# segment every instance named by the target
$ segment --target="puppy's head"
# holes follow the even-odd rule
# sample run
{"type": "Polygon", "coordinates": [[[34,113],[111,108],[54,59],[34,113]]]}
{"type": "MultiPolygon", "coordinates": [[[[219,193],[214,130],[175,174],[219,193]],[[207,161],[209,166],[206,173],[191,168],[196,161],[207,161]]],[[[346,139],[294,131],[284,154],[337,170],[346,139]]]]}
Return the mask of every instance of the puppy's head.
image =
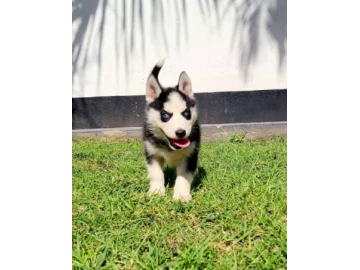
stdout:
{"type": "Polygon", "coordinates": [[[191,143],[189,139],[193,126],[197,119],[197,114],[196,105],[192,88],[192,84],[186,72],[182,72],[179,77],[178,86],[167,88],[163,88],[158,81],[158,75],[164,61],[160,61],[154,68],[147,81],[146,88],[146,99],[148,107],[147,112],[147,120],[153,128],[157,136],[168,142],[171,149],[178,150],[188,147],[191,143]]]}

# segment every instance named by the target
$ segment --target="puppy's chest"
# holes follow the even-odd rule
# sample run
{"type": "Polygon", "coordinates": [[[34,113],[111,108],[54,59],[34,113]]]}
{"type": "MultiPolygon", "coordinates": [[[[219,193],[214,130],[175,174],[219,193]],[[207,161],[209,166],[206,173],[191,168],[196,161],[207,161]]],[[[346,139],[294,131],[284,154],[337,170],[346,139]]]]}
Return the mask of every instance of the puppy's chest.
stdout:
{"type": "Polygon", "coordinates": [[[191,145],[189,147],[180,151],[167,151],[163,150],[158,152],[158,155],[161,156],[170,167],[175,167],[178,165],[185,159],[189,156],[190,156],[194,149],[194,147],[195,146],[191,145]]]}

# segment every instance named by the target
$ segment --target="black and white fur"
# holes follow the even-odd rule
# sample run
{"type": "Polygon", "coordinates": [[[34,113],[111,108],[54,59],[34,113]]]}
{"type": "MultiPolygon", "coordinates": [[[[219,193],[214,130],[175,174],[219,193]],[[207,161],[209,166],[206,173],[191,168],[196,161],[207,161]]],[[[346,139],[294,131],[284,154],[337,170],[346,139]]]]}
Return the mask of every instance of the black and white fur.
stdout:
{"type": "Polygon", "coordinates": [[[158,62],[151,72],[146,84],[146,118],[143,130],[143,136],[147,167],[150,184],[149,194],[154,194],[165,195],[165,189],[163,168],[165,162],[169,167],[176,167],[177,173],[177,177],[175,182],[173,199],[177,200],[186,201],[190,201],[192,197],[190,192],[191,184],[197,169],[198,157],[200,146],[200,128],[197,118],[198,113],[190,79],[186,73],[182,72],[179,78],[178,85],[174,87],[163,88],[158,81],[158,75],[164,63],[164,60],[158,62]],[[180,138],[190,144],[186,147],[182,148],[173,143],[178,142],[180,138]]]}

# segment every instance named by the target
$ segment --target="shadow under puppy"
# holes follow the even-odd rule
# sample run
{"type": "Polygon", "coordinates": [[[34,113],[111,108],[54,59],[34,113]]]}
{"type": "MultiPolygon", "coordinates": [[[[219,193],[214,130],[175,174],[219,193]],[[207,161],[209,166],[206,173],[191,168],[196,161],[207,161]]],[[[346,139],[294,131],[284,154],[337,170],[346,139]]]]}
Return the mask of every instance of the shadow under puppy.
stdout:
{"type": "Polygon", "coordinates": [[[164,60],[158,62],[151,72],[146,84],[146,117],[143,130],[143,137],[147,168],[150,181],[149,195],[156,194],[165,195],[165,188],[163,168],[165,162],[170,167],[176,167],[177,176],[175,182],[173,199],[187,202],[192,199],[190,191],[192,182],[197,169],[198,157],[200,146],[200,127],[197,118],[197,106],[192,89],[192,85],[189,77],[184,71],[180,74],[177,86],[165,88],[161,86],[158,79],[158,75],[164,63],[164,60]]]}

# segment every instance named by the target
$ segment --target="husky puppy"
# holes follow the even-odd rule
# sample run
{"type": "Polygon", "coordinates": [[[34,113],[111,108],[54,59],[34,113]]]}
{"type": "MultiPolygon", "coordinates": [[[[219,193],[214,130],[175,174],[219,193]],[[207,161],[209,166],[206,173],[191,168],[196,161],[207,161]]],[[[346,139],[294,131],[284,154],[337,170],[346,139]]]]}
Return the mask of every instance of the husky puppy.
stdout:
{"type": "Polygon", "coordinates": [[[197,120],[197,109],[190,79],[184,71],[180,74],[177,86],[165,88],[161,86],[158,79],[158,75],[164,63],[163,59],[156,64],[147,80],[146,87],[146,117],[143,130],[143,137],[147,168],[150,181],[150,185],[149,194],[165,195],[164,176],[163,169],[164,163],[171,167],[176,167],[177,172],[177,176],[174,188],[173,199],[187,202],[192,199],[190,190],[194,175],[197,169],[198,157],[200,146],[200,127],[197,120]]]}

